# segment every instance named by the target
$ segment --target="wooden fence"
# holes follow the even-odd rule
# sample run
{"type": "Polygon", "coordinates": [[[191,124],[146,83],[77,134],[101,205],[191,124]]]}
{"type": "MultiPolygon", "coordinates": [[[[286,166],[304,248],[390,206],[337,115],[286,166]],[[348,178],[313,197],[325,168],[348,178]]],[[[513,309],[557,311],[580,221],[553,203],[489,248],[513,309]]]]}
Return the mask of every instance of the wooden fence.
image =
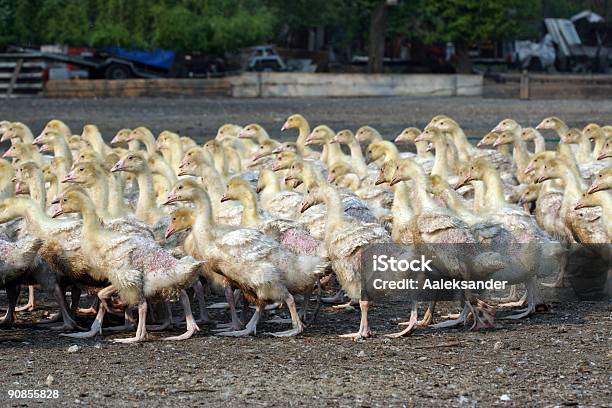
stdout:
{"type": "Polygon", "coordinates": [[[491,97],[533,99],[607,99],[612,98],[612,75],[596,74],[540,74],[523,72],[522,74],[501,74],[486,80],[484,87],[484,97],[491,97]]]}
{"type": "Polygon", "coordinates": [[[210,79],[140,79],[118,80],[61,80],[49,81],[45,84],[44,95],[48,97],[135,97],[146,96],[150,97],[169,96],[231,96],[232,84],[227,78],[212,78],[210,79]]]}

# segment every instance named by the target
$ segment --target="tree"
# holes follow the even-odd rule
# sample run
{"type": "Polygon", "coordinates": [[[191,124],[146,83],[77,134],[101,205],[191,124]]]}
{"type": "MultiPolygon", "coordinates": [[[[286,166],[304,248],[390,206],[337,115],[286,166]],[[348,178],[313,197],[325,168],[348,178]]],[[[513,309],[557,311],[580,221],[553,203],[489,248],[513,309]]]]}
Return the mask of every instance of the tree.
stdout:
{"type": "MultiPolygon", "coordinates": [[[[494,1],[472,0],[439,0],[433,1],[419,0],[418,13],[408,25],[411,30],[416,29],[417,34],[426,42],[444,42],[451,41],[455,44],[458,72],[471,73],[471,64],[468,53],[468,48],[471,43],[486,40],[498,40],[508,38],[518,32],[524,22],[524,17],[536,15],[540,7],[539,3],[531,0],[498,0],[494,1]]],[[[415,7],[407,1],[399,4],[405,7],[415,7]]]]}
{"type": "Polygon", "coordinates": [[[387,7],[386,0],[378,0],[373,6],[371,11],[369,37],[368,56],[368,73],[382,73],[384,61],[385,37],[387,25],[387,7]]]}

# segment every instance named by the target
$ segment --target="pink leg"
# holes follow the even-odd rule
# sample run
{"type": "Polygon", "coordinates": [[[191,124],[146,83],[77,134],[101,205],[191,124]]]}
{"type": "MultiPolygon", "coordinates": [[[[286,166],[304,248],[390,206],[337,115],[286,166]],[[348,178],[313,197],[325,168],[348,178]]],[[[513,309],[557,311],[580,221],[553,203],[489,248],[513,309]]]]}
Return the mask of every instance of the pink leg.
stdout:
{"type": "Polygon", "coordinates": [[[15,311],[18,312],[24,311],[28,311],[30,312],[34,310],[35,306],[35,299],[34,286],[29,284],[28,289],[28,302],[25,306],[16,307],[15,311]]]}
{"type": "Polygon", "coordinates": [[[367,338],[372,336],[371,329],[370,331],[368,319],[369,302],[363,300],[359,302],[361,313],[360,327],[359,332],[342,335],[339,337],[344,338],[351,338],[355,339],[360,338],[367,338]]]}
{"type": "Polygon", "coordinates": [[[193,316],[190,303],[189,297],[185,291],[181,290],[180,298],[185,314],[187,330],[183,335],[170,337],[163,339],[169,341],[177,340],[176,341],[189,339],[197,332],[200,330],[193,316]]]}
{"type": "Polygon", "coordinates": [[[418,304],[415,300],[411,304],[411,312],[408,326],[403,330],[399,332],[385,335],[387,337],[394,338],[398,338],[404,336],[410,335],[416,328],[418,320],[418,304]]]}
{"type": "Polygon", "coordinates": [[[20,285],[16,285],[14,286],[7,286],[6,289],[8,300],[8,308],[6,313],[4,317],[0,322],[0,328],[10,328],[13,326],[15,319],[15,311],[16,305],[18,298],[20,289],[20,285]]]}
{"type": "Polygon", "coordinates": [[[138,306],[138,311],[139,315],[138,326],[135,337],[130,338],[112,340],[116,343],[129,344],[143,341],[146,337],[146,325],[147,305],[147,301],[143,300],[138,306]]]}
{"type": "Polygon", "coordinates": [[[238,331],[244,327],[242,322],[238,316],[236,310],[234,294],[230,286],[225,287],[225,294],[230,310],[231,318],[232,320],[230,324],[223,324],[217,325],[219,329],[212,330],[216,332],[229,331],[238,331]]]}

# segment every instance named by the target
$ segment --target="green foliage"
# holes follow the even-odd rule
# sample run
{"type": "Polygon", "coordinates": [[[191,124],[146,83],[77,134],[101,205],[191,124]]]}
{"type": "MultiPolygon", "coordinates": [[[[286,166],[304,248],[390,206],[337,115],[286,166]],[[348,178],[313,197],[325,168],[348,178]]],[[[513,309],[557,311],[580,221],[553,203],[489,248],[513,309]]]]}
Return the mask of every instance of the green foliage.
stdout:
{"type": "Polygon", "coordinates": [[[276,17],[271,8],[258,0],[18,0],[0,0],[0,45],[17,44],[24,46],[52,43],[76,45],[117,46],[144,48],[164,47],[177,50],[196,51],[226,51],[267,41],[273,37],[276,27],[276,17]]]}
{"type": "Polygon", "coordinates": [[[531,0],[499,0],[493,1],[471,0],[438,0],[434,2],[425,0],[420,0],[416,2],[404,2],[400,7],[400,14],[419,16],[412,19],[412,27],[406,27],[409,31],[421,38],[426,42],[443,41],[452,41],[466,43],[478,41],[504,39],[521,32],[527,17],[536,15],[539,7],[538,3],[531,0]]]}
{"type": "MultiPolygon", "coordinates": [[[[220,52],[283,38],[317,27],[325,27],[326,38],[338,49],[363,47],[368,37],[370,18],[374,6],[384,0],[0,0],[0,46],[15,44],[26,46],[54,43],[101,46],[110,45],[144,48],[164,47],[179,50],[196,50],[208,52],[220,52]]],[[[540,18],[544,13],[554,17],[566,17],[587,7],[612,19],[611,12],[602,0],[399,0],[399,5],[388,7],[387,34],[399,34],[428,42],[439,41],[469,42],[518,36],[537,36],[540,18]]]]}

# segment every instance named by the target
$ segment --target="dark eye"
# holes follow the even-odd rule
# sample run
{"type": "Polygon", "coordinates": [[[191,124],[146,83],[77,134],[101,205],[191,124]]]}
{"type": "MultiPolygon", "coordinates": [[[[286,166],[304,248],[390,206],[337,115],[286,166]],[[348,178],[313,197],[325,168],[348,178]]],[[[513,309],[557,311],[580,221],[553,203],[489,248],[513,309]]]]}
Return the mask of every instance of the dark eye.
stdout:
{"type": "Polygon", "coordinates": [[[67,199],[65,198],[61,201],[66,202],[67,202],[67,199]]]}
{"type": "Polygon", "coordinates": [[[179,186],[178,189],[181,190],[183,189],[183,186],[179,186]]]}
{"type": "Polygon", "coordinates": [[[310,194],[310,190],[307,190],[307,194],[310,194]]]}
{"type": "Polygon", "coordinates": [[[131,156],[127,159],[129,160],[133,160],[134,158],[135,157],[131,156]]]}
{"type": "Polygon", "coordinates": [[[80,168],[79,171],[82,172],[84,171],[84,168],[80,168]]]}
{"type": "Polygon", "coordinates": [[[175,217],[174,216],[172,220],[175,221],[178,219],[175,217]]]}

